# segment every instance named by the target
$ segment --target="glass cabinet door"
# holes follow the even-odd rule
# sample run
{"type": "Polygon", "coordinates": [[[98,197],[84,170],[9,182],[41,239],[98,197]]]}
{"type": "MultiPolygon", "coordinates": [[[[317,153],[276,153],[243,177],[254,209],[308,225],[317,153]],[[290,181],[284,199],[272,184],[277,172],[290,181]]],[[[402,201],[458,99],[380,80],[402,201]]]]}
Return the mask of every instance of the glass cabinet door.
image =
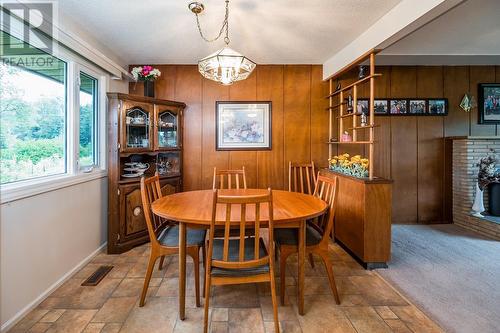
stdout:
{"type": "Polygon", "coordinates": [[[168,110],[159,110],[157,114],[157,136],[156,140],[157,144],[157,149],[168,148],[178,148],[178,115],[176,111],[168,110]]]}
{"type": "Polygon", "coordinates": [[[125,111],[125,145],[126,149],[135,150],[140,149],[142,150],[150,148],[151,127],[150,126],[151,116],[150,112],[138,106],[135,106],[130,108],[125,111]]]}

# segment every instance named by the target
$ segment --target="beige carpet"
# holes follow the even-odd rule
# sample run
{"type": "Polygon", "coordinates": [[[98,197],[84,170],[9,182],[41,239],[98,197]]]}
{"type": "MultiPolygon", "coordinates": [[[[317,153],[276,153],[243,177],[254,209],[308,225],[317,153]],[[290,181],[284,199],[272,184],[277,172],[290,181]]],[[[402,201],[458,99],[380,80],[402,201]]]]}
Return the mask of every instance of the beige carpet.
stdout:
{"type": "Polygon", "coordinates": [[[394,225],[392,229],[392,259],[388,269],[377,270],[380,274],[448,332],[483,332],[500,332],[500,243],[454,225],[394,225]]]}

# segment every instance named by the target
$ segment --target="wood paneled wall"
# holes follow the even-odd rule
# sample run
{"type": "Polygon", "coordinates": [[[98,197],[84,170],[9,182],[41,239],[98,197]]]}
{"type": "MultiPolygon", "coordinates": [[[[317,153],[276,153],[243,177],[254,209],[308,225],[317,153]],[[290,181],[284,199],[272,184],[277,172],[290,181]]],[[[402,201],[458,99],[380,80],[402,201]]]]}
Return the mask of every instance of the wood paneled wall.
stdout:
{"type": "MultiPolygon", "coordinates": [[[[228,87],[203,79],[194,65],[161,65],[162,77],[156,82],[156,97],[186,102],[184,148],[184,189],[189,190],[211,187],[213,165],[219,168],[238,168],[245,164],[250,186],[283,188],[287,186],[287,164],[289,160],[304,162],[312,160],[323,168],[327,165],[328,151],[328,114],[325,110],[328,86],[321,78],[322,67],[315,65],[259,65],[249,79],[228,87]],[[215,104],[216,100],[251,100],[272,101],[273,150],[248,152],[219,152],[215,150],[215,104]]],[[[446,97],[449,101],[449,115],[445,117],[377,117],[375,161],[375,175],[394,180],[393,195],[393,223],[432,223],[447,222],[446,207],[450,205],[451,196],[447,193],[451,180],[445,169],[445,159],[444,138],[450,136],[479,135],[500,135],[500,125],[477,125],[477,107],[467,114],[458,106],[465,92],[469,92],[477,98],[477,83],[500,82],[500,66],[422,67],[403,66],[393,67],[382,66],[376,70],[384,75],[376,80],[376,98],[446,97]]],[[[339,153],[365,154],[365,147],[348,146],[339,148],[339,153]]],[[[130,93],[143,95],[142,84],[130,83],[130,93]]],[[[341,78],[343,86],[355,81],[355,72],[341,78]]],[[[359,92],[361,97],[368,95],[368,85],[364,85],[359,92]]]]}
{"type": "MultiPolygon", "coordinates": [[[[451,222],[446,210],[451,204],[451,178],[450,170],[445,170],[445,137],[456,136],[481,136],[500,135],[500,125],[477,125],[478,116],[476,107],[468,114],[459,107],[463,95],[468,92],[477,98],[477,83],[500,82],[500,66],[441,66],[423,67],[401,66],[395,67],[379,66],[376,71],[384,75],[376,80],[376,98],[449,98],[449,115],[444,117],[419,117],[415,116],[389,117],[376,117],[376,137],[374,169],[377,176],[393,179],[393,223],[432,223],[451,222]]],[[[365,153],[364,147],[339,147],[339,152],[365,153]]],[[[352,72],[341,78],[343,86],[350,82],[354,82],[356,73],[352,72]]],[[[360,94],[366,96],[366,87],[360,94]]]]}
{"type": "MultiPolygon", "coordinates": [[[[229,86],[224,86],[202,78],[195,65],[158,65],[162,75],[156,83],[155,92],[157,98],[178,100],[186,103],[184,130],[184,189],[188,190],[212,188],[213,167],[224,169],[245,167],[247,172],[247,182],[249,187],[265,187],[270,186],[275,189],[288,188],[288,161],[305,162],[314,161],[318,166],[326,167],[328,156],[328,114],[325,110],[328,102],[324,98],[327,94],[328,86],[322,79],[322,65],[259,65],[248,79],[229,86]],[[272,151],[215,151],[215,101],[272,101],[272,151]]],[[[144,90],[142,84],[130,83],[130,93],[142,95],[144,90]]]]}

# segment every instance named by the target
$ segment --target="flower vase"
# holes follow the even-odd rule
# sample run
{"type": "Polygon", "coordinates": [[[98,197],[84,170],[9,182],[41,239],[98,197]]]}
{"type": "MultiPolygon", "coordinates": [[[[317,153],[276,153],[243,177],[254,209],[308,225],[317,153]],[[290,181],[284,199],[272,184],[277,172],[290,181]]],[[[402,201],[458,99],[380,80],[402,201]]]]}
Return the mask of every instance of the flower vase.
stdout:
{"type": "Polygon", "coordinates": [[[144,96],[149,97],[150,97],[154,98],[155,92],[154,85],[154,81],[144,81],[144,96]]]}
{"type": "Polygon", "coordinates": [[[484,199],[483,192],[480,188],[478,183],[476,183],[476,192],[474,202],[472,207],[473,213],[474,211],[473,216],[482,217],[481,213],[485,210],[484,205],[484,199]]]}

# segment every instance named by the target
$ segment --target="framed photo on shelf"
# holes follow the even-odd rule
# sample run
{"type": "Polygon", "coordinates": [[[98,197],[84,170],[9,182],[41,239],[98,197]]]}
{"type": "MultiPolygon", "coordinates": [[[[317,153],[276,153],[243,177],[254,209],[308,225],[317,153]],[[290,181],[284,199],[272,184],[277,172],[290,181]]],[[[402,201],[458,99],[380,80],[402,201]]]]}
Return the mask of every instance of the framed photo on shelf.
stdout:
{"type": "Polygon", "coordinates": [[[389,104],[388,100],[384,99],[375,99],[374,102],[374,113],[377,115],[387,115],[389,110],[389,104]]]}
{"type": "Polygon", "coordinates": [[[390,114],[393,115],[401,115],[408,114],[408,104],[406,99],[393,99],[395,100],[390,100],[390,114]]]}
{"type": "Polygon", "coordinates": [[[361,114],[363,113],[366,115],[370,114],[369,113],[369,100],[367,99],[358,99],[357,104],[357,114],[361,114]]]}
{"type": "Polygon", "coordinates": [[[448,111],[448,106],[447,99],[428,99],[428,105],[427,114],[430,115],[447,115],[448,111]]]}
{"type": "Polygon", "coordinates": [[[426,112],[426,100],[424,99],[410,99],[409,102],[409,113],[412,114],[425,114],[426,112]]]}
{"type": "Polygon", "coordinates": [[[484,83],[478,85],[478,117],[479,115],[478,124],[500,124],[500,83],[490,83],[486,84],[484,83]]]}
{"type": "Polygon", "coordinates": [[[231,101],[218,101],[216,104],[216,150],[271,150],[271,102],[249,101],[241,101],[235,102],[231,101]]]}

